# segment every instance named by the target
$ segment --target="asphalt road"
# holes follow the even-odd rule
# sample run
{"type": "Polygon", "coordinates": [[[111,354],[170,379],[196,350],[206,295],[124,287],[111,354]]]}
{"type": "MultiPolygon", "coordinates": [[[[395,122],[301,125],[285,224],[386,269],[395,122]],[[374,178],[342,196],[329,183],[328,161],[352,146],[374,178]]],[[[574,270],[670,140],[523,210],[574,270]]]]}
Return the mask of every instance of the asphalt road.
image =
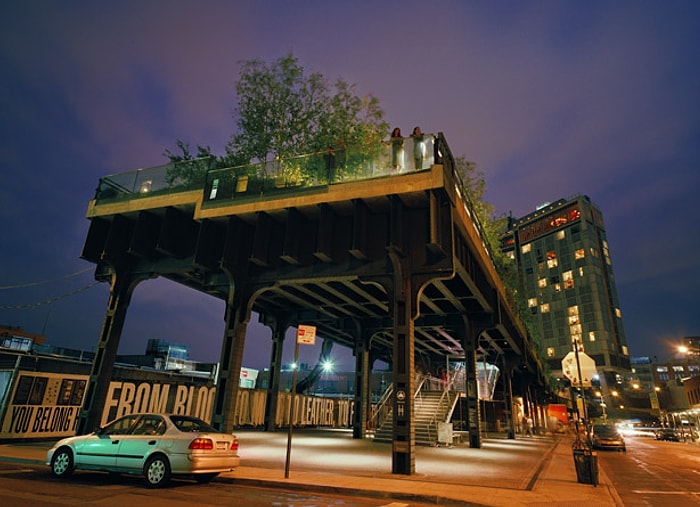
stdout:
{"type": "Polygon", "coordinates": [[[700,444],[659,441],[646,437],[626,438],[627,453],[612,451],[598,451],[599,465],[603,468],[613,484],[625,507],[649,506],[658,507],[700,506],[700,444]]]}
{"type": "Polygon", "coordinates": [[[150,489],[145,487],[142,478],[122,475],[114,475],[98,472],[75,472],[71,478],[60,480],[52,477],[47,466],[0,462],[0,505],[30,507],[54,507],[85,504],[105,507],[142,506],[157,507],[226,506],[239,505],[249,507],[426,507],[428,504],[399,502],[389,499],[324,494],[276,488],[263,488],[238,485],[215,481],[204,486],[188,480],[172,480],[168,488],[150,489]]]}

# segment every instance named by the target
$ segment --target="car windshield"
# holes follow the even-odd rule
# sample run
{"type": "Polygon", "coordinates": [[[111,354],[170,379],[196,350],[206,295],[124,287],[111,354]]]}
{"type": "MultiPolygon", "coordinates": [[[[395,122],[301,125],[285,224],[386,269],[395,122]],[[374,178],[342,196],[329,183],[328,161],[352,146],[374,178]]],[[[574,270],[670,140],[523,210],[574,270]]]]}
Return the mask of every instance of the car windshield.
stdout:
{"type": "Polygon", "coordinates": [[[616,428],[612,426],[598,426],[593,429],[594,434],[599,436],[610,437],[617,437],[618,433],[616,428]]]}
{"type": "Polygon", "coordinates": [[[199,432],[214,433],[218,433],[219,431],[205,422],[195,417],[187,416],[171,415],[170,419],[180,431],[192,433],[199,432]]]}

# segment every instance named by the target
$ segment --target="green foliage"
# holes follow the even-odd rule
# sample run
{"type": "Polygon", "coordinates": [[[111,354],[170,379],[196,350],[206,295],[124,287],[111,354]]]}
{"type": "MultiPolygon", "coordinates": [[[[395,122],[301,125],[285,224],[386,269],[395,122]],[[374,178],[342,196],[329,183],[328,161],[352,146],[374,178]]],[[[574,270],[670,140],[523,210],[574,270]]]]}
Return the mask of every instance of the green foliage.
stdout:
{"type": "Polygon", "coordinates": [[[212,154],[209,147],[197,146],[197,153],[193,155],[190,151],[189,145],[185,143],[181,140],[177,140],[176,144],[181,153],[178,154],[166,149],[164,153],[169,159],[171,163],[167,168],[166,181],[169,187],[182,186],[190,186],[202,183],[205,181],[207,171],[211,168],[215,158],[212,154]]]}
{"type": "Polygon", "coordinates": [[[467,160],[463,157],[455,157],[455,169],[462,181],[465,192],[473,210],[483,229],[497,272],[508,292],[515,310],[518,315],[537,345],[541,342],[532,314],[527,307],[527,303],[520,288],[520,279],[515,262],[501,251],[500,240],[507,228],[507,216],[496,216],[495,207],[485,200],[486,187],[485,176],[477,167],[475,163],[467,160]]]}
{"type": "Polygon", "coordinates": [[[328,147],[339,149],[352,145],[376,149],[388,129],[378,100],[372,96],[359,97],[355,92],[355,86],[339,79],[332,88],[320,73],[306,74],[296,58],[291,54],[268,65],[259,59],[247,61],[242,66],[240,78],[236,86],[239,102],[236,112],[237,122],[237,132],[226,147],[229,156],[234,153],[247,162],[261,162],[264,169],[266,160],[286,159],[298,154],[309,153],[320,153],[328,147]]]}
{"type": "Polygon", "coordinates": [[[339,78],[332,87],[319,72],[306,73],[296,57],[290,54],[269,64],[259,59],[242,62],[239,80],[234,87],[239,101],[233,112],[237,129],[226,146],[226,155],[219,157],[213,155],[209,147],[197,146],[197,153],[192,153],[188,144],[178,139],[175,150],[164,150],[172,165],[168,170],[169,185],[189,184],[200,179],[205,168],[203,164],[193,162],[200,159],[207,159],[210,166],[218,168],[248,166],[244,171],[250,176],[277,176],[289,181],[315,180],[324,170],[322,155],[329,148],[340,155],[348,168],[352,167],[361,170],[365,162],[374,158],[381,147],[380,143],[389,128],[377,98],[371,95],[359,96],[354,86],[339,78]],[[317,153],[317,157],[295,158],[295,155],[317,153]]]}

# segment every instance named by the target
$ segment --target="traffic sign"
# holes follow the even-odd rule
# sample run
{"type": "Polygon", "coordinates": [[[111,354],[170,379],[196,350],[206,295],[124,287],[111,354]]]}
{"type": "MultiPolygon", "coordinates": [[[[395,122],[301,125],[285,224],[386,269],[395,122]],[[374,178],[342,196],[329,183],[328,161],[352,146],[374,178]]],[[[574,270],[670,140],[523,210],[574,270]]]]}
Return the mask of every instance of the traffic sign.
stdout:
{"type": "Polygon", "coordinates": [[[305,325],[299,325],[297,329],[297,344],[315,345],[316,328],[315,326],[305,325]]]}
{"type": "Polygon", "coordinates": [[[562,371],[565,377],[569,379],[573,387],[579,387],[579,380],[578,375],[580,370],[583,387],[591,387],[591,380],[597,373],[595,362],[590,356],[583,352],[578,352],[578,366],[576,359],[576,352],[572,351],[566,355],[562,361],[562,371]]]}

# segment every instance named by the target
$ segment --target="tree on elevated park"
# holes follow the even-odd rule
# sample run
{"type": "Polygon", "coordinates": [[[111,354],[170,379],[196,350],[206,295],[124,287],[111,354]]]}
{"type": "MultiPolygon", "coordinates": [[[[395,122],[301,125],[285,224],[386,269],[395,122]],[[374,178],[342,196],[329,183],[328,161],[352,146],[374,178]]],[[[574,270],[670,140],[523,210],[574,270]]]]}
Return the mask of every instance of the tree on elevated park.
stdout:
{"type": "MultiPolygon", "coordinates": [[[[255,164],[256,174],[267,178],[267,162],[275,160],[291,160],[297,155],[313,153],[322,154],[327,148],[340,149],[349,146],[366,146],[362,155],[371,158],[371,147],[378,149],[389,128],[377,98],[371,95],[359,96],[355,93],[355,86],[339,78],[332,87],[320,73],[305,74],[296,57],[291,54],[269,65],[258,59],[243,62],[239,80],[235,86],[239,102],[234,111],[237,129],[226,147],[226,156],[214,157],[209,147],[197,146],[196,154],[191,153],[188,145],[178,139],[176,153],[166,149],[165,154],[175,165],[168,175],[169,181],[188,181],[192,178],[201,178],[201,174],[192,174],[193,164],[182,164],[182,162],[205,158],[214,159],[216,167],[234,167],[255,164]]],[[[298,171],[312,171],[321,167],[322,157],[313,157],[311,167],[297,167],[298,171]]],[[[205,171],[208,166],[202,163],[194,170],[205,171]]]]}
{"type": "MultiPolygon", "coordinates": [[[[226,146],[226,155],[219,157],[213,155],[209,147],[197,146],[196,153],[192,153],[187,143],[177,140],[175,153],[166,149],[165,154],[174,164],[168,174],[168,184],[203,182],[207,170],[213,168],[240,167],[241,171],[254,169],[254,173],[248,175],[266,177],[267,161],[293,158],[296,154],[323,153],[329,147],[335,150],[351,147],[363,147],[359,151],[348,155],[347,167],[360,167],[362,163],[351,163],[350,157],[371,158],[390,130],[378,99],[372,95],[360,96],[355,93],[355,86],[339,78],[332,87],[326,78],[318,72],[307,74],[294,56],[290,54],[268,64],[257,58],[242,63],[239,79],[235,86],[238,102],[233,112],[237,129],[226,146]]],[[[486,188],[485,177],[475,164],[464,157],[455,157],[455,167],[464,185],[464,190],[485,233],[498,272],[512,296],[519,314],[528,327],[531,316],[517,289],[518,281],[512,262],[501,253],[499,237],[506,230],[506,217],[496,217],[494,207],[484,199],[486,188]]],[[[298,171],[311,171],[314,167],[297,167],[298,171]]],[[[320,165],[322,157],[313,157],[320,165]]]]}

